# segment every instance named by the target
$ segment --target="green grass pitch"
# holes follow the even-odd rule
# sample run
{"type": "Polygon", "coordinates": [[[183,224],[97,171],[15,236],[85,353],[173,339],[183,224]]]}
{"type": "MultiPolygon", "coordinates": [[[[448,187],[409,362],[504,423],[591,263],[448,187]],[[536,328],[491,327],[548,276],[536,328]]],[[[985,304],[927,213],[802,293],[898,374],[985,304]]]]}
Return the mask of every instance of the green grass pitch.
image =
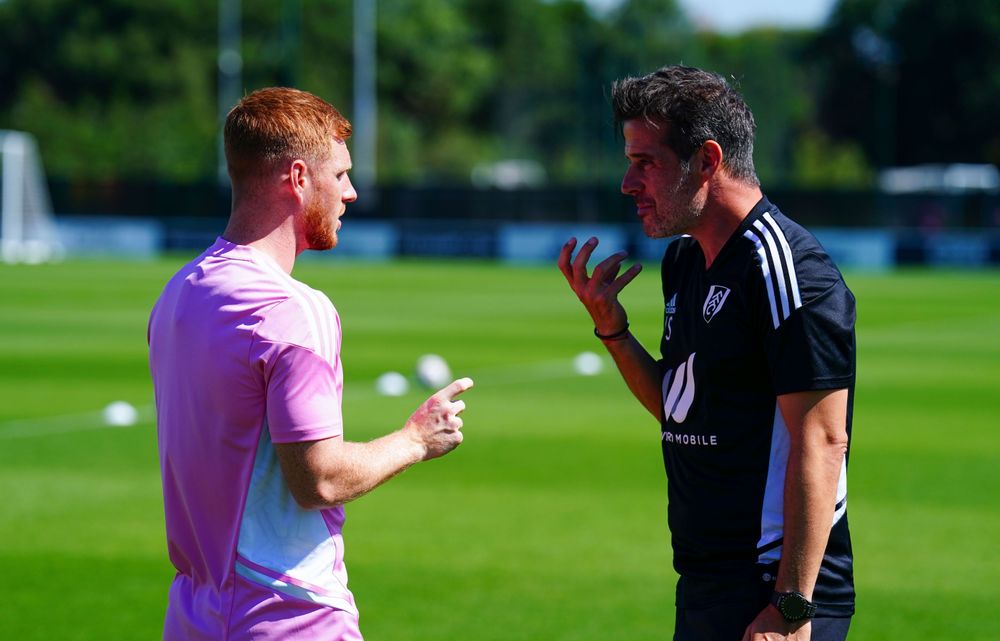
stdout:
{"type": "MultiPolygon", "coordinates": [[[[347,508],[347,559],[367,638],[391,640],[637,640],[670,638],[673,613],[673,583],[657,425],[641,410],[613,370],[590,378],[571,374],[572,356],[586,350],[602,352],[585,314],[554,266],[517,268],[477,262],[399,262],[383,264],[311,260],[300,265],[295,276],[328,293],[343,317],[347,437],[361,441],[397,428],[426,394],[416,391],[392,400],[373,394],[374,377],[389,369],[409,373],[419,355],[430,352],[445,355],[456,374],[474,376],[478,385],[466,395],[466,443],[445,459],[415,467],[347,508]]],[[[0,631],[0,640],[157,639],[172,572],[166,557],[145,340],[146,316],[164,281],[183,261],[177,258],[147,263],[88,262],[0,267],[0,631]],[[100,410],[113,400],[125,400],[142,409],[142,421],[132,428],[101,427],[100,410]]],[[[850,483],[859,597],[852,638],[863,640],[1000,639],[1000,430],[1000,279],[997,272],[906,272],[847,275],[859,302],[859,372],[850,483]]],[[[638,337],[655,349],[663,309],[654,265],[623,294],[638,337]]]]}

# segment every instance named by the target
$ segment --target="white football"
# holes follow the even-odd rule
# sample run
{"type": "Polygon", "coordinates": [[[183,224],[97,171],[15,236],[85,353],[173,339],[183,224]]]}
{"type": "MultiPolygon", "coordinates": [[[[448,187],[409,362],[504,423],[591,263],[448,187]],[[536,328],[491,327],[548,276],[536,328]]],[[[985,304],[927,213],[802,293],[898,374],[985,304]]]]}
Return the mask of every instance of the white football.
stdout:
{"type": "Polygon", "coordinates": [[[380,395],[387,396],[401,396],[407,393],[409,389],[409,383],[405,376],[398,372],[392,371],[383,374],[376,379],[375,384],[376,390],[380,395]]]}
{"type": "Polygon", "coordinates": [[[125,401],[115,401],[106,406],[103,411],[103,418],[106,425],[116,427],[128,427],[134,425],[138,419],[138,412],[135,407],[125,401]]]}
{"type": "Polygon", "coordinates": [[[604,367],[604,362],[598,354],[589,351],[585,351],[577,355],[574,359],[573,363],[574,371],[578,374],[586,376],[593,376],[602,372],[604,367]]]}
{"type": "Polygon", "coordinates": [[[425,354],[418,359],[416,365],[416,376],[421,385],[428,388],[439,389],[443,387],[452,381],[452,373],[445,359],[438,355],[434,354],[425,354]]]}

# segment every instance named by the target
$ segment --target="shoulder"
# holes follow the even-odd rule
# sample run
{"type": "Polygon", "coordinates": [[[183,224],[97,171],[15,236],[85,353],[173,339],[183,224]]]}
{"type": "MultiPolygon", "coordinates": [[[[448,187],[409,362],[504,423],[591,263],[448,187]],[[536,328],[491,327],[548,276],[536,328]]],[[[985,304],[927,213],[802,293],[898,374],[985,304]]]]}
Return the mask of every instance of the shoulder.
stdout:
{"type": "Polygon", "coordinates": [[[213,251],[214,246],[182,267],[166,284],[154,308],[154,314],[162,310],[175,324],[190,323],[195,327],[211,322],[228,326],[236,325],[245,326],[256,318],[259,311],[285,300],[290,293],[277,275],[260,265],[234,251],[226,252],[213,251]]]}
{"type": "Polygon", "coordinates": [[[287,343],[317,351],[324,351],[331,331],[336,324],[336,316],[328,299],[322,294],[311,294],[304,292],[288,292],[283,299],[260,311],[260,320],[255,333],[258,338],[268,342],[287,343]]]}
{"type": "MultiPolygon", "coordinates": [[[[202,256],[207,264],[217,260],[220,277],[216,280],[220,286],[230,290],[239,298],[251,315],[243,321],[254,327],[254,338],[267,342],[291,344],[324,353],[330,342],[328,336],[332,327],[335,311],[326,295],[309,287],[286,272],[269,256],[250,247],[223,243],[217,255],[202,256]]],[[[206,266],[206,273],[212,270],[206,266]]]]}
{"type": "Polygon", "coordinates": [[[282,299],[259,311],[259,322],[255,324],[254,335],[255,342],[268,353],[272,351],[267,345],[277,348],[280,353],[283,345],[302,348],[315,353],[330,364],[337,360],[340,349],[341,333],[340,319],[330,300],[324,293],[309,287],[283,272],[279,277],[283,293],[282,299]]]}
{"type": "Polygon", "coordinates": [[[785,296],[797,307],[808,302],[834,286],[843,283],[842,275],[833,261],[813,234],[773,206],[749,224],[743,233],[745,250],[749,252],[754,263],[758,268],[755,275],[778,294],[785,296]]]}

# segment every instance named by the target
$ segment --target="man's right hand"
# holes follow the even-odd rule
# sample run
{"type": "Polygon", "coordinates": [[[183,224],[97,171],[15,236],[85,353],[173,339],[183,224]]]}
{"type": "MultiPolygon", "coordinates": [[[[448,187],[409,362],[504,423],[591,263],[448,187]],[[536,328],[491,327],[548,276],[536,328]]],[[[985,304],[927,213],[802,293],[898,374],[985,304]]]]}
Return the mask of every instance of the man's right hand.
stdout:
{"type": "Polygon", "coordinates": [[[621,331],[627,325],[627,315],[625,309],[618,300],[619,292],[634,279],[642,269],[641,264],[636,263],[619,276],[622,261],[628,256],[625,252],[617,252],[599,263],[594,269],[592,275],[587,274],[587,264],[599,240],[594,236],[585,242],[575,257],[570,259],[578,241],[575,237],[569,239],[563,247],[558,260],[558,266],[574,292],[590,314],[598,334],[611,335],[621,331]]]}
{"type": "Polygon", "coordinates": [[[428,460],[442,456],[459,446],[463,439],[462,427],[463,422],[459,415],[465,410],[464,400],[453,400],[459,395],[475,385],[471,378],[462,378],[454,381],[431,396],[410,416],[403,429],[411,438],[423,448],[422,460],[428,460]]]}
{"type": "Polygon", "coordinates": [[[559,268],[575,293],[592,317],[596,332],[600,335],[611,339],[603,341],[630,390],[648,411],[659,420],[662,414],[661,381],[657,363],[638,341],[628,335],[628,320],[626,312],[618,299],[619,293],[638,275],[642,267],[637,263],[619,275],[622,263],[628,255],[624,252],[618,252],[600,262],[588,277],[587,263],[598,243],[597,238],[592,237],[583,244],[575,258],[571,257],[577,244],[576,238],[570,238],[562,248],[558,261],[559,268]]]}

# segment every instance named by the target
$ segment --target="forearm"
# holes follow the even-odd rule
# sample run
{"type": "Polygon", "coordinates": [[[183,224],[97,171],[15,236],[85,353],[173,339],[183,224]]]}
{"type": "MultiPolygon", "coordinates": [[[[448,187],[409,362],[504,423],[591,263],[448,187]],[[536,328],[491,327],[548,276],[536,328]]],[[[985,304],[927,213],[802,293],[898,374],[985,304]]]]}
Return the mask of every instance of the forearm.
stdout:
{"type": "Polygon", "coordinates": [[[326,473],[317,485],[317,494],[321,504],[314,507],[330,507],[357,499],[423,459],[426,450],[408,436],[402,429],[368,442],[343,442],[337,456],[337,464],[326,466],[326,473]]]}
{"type": "Polygon", "coordinates": [[[321,509],[337,506],[362,496],[421,460],[425,451],[418,442],[408,436],[405,430],[399,430],[369,442],[350,442],[337,438],[303,444],[278,446],[279,458],[286,478],[298,503],[305,509],[321,509]],[[292,455],[293,447],[300,449],[292,455]]]}
{"type": "Polygon", "coordinates": [[[461,377],[431,396],[412,414],[401,429],[369,442],[347,442],[339,437],[307,442],[275,444],[275,450],[291,494],[302,507],[309,509],[332,507],[358,498],[418,462],[445,455],[462,442],[462,420],[458,415],[465,409],[465,402],[454,398],[472,387],[473,380],[461,377]]]}
{"type": "Polygon", "coordinates": [[[661,383],[659,379],[659,369],[657,363],[636,338],[630,332],[624,339],[611,341],[602,341],[613,359],[622,377],[633,394],[646,409],[659,421],[662,415],[661,383]]]}
{"type": "Polygon", "coordinates": [[[846,410],[846,391],[826,394],[806,410],[799,413],[798,426],[793,428],[788,405],[783,408],[789,427],[793,429],[784,489],[784,535],[782,556],[776,586],[777,591],[798,591],[811,599],[831,530],[837,497],[837,489],[847,447],[847,437],[844,425],[844,417],[846,410]]]}
{"type": "Polygon", "coordinates": [[[811,600],[816,581],[830,534],[836,500],[836,488],[845,450],[839,444],[825,443],[797,448],[790,453],[786,478],[784,503],[785,519],[783,549],[776,587],[777,592],[799,591],[811,600]]]}

